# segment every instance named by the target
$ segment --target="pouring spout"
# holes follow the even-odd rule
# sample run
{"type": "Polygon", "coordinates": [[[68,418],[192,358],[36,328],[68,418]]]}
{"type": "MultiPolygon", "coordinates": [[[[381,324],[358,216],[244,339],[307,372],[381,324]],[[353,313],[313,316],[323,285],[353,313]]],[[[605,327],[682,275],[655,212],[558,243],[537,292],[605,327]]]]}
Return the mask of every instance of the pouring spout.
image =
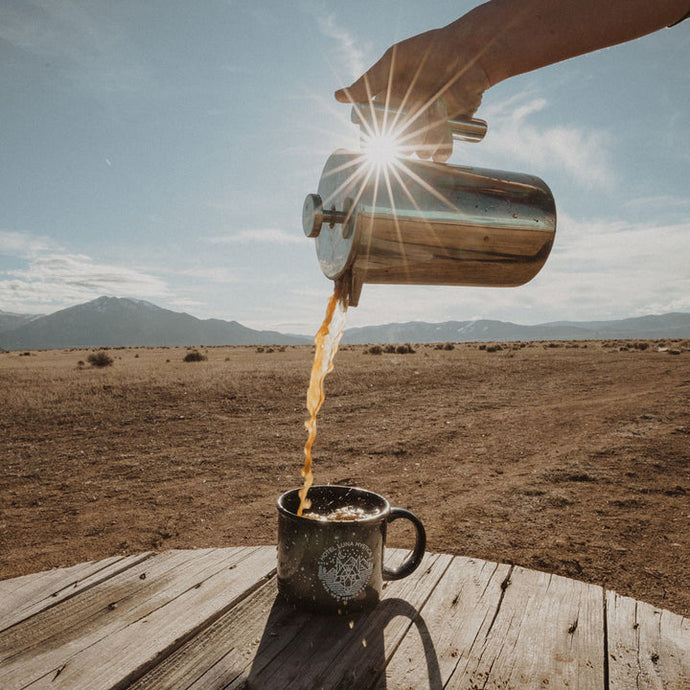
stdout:
{"type": "Polygon", "coordinates": [[[333,282],[341,286],[343,296],[347,301],[348,307],[354,307],[358,306],[360,296],[362,290],[363,282],[356,272],[350,269],[333,282]]]}

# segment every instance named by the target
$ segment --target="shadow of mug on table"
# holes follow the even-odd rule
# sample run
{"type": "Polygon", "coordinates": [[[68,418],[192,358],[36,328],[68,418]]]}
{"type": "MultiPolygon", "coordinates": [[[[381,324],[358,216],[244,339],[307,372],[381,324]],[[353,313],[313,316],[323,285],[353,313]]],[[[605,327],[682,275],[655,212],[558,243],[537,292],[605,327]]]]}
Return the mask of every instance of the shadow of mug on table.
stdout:
{"type": "MultiPolygon", "coordinates": [[[[443,684],[439,662],[430,632],[419,610],[402,598],[385,598],[373,609],[360,612],[347,617],[315,615],[296,608],[277,595],[269,614],[258,647],[247,676],[242,674],[236,679],[237,687],[260,690],[267,688],[289,688],[293,690],[349,688],[385,690],[388,685],[386,670],[400,635],[410,635],[409,629],[414,623],[422,645],[424,658],[414,659],[415,677],[418,682],[421,676],[416,672],[424,661],[426,666],[427,685],[421,686],[430,690],[442,690],[443,684]],[[409,619],[410,623],[402,623],[403,629],[396,632],[386,646],[387,629],[398,616],[409,619]]],[[[391,678],[391,683],[397,688],[399,679],[391,678]]]]}
{"type": "Polygon", "coordinates": [[[399,508],[392,508],[384,497],[364,489],[346,486],[329,485],[311,487],[308,496],[311,502],[309,517],[297,515],[300,501],[297,488],[286,492],[278,500],[278,590],[285,599],[294,605],[317,613],[346,615],[351,612],[374,607],[379,602],[383,581],[400,579],[409,575],[417,568],[424,555],[426,544],[425,530],[421,522],[412,512],[399,508]],[[409,520],[415,528],[416,539],[412,555],[396,569],[383,565],[387,524],[399,519],[409,520]]]}

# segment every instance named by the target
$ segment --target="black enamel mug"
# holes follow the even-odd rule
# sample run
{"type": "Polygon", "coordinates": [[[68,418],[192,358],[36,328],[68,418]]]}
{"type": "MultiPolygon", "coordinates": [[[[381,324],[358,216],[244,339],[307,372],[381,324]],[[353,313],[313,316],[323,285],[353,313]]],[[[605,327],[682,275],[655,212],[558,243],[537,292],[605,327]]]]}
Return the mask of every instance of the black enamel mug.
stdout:
{"type": "Polygon", "coordinates": [[[426,536],[422,523],[414,514],[404,509],[392,507],[384,497],[360,488],[333,485],[311,487],[307,494],[312,506],[303,516],[298,516],[299,501],[298,488],[288,491],[278,498],[278,586],[280,594],[295,606],[326,614],[342,614],[375,606],[380,598],[383,581],[400,579],[409,575],[419,566],[425,552],[426,536]],[[412,521],[416,534],[415,544],[412,554],[397,568],[384,566],[384,553],[387,525],[398,518],[412,521]]]}

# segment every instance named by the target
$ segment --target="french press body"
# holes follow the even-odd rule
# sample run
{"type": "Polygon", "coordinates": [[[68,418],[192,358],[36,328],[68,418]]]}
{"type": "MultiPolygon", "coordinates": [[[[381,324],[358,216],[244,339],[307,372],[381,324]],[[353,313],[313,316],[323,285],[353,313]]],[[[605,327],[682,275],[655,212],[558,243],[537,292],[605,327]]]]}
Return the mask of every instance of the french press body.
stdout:
{"type": "MultiPolygon", "coordinates": [[[[540,178],[528,174],[454,165],[407,158],[401,159],[384,169],[372,165],[364,152],[337,150],[326,161],[316,193],[307,195],[303,209],[303,227],[306,235],[316,239],[316,251],[323,273],[332,280],[345,282],[350,306],[357,306],[364,283],[504,287],[519,286],[531,280],[544,265],[553,244],[556,226],[556,207],[551,191],[540,178]]],[[[454,137],[467,141],[480,141],[487,129],[482,120],[449,120],[454,137]]],[[[381,114],[368,106],[353,107],[353,119],[363,126],[362,113],[381,114]]]]}

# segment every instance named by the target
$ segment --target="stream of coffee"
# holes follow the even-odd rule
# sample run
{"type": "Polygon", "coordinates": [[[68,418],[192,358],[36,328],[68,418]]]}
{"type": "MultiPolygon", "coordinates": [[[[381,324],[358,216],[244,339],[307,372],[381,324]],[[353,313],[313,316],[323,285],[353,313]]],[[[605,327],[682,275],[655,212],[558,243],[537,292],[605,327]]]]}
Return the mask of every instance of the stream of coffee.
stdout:
{"type": "Polygon", "coordinates": [[[315,353],[307,395],[307,410],[310,416],[305,425],[308,435],[304,449],[305,461],[301,473],[304,480],[303,486],[299,491],[300,503],[297,513],[300,517],[304,510],[310,508],[311,503],[306,496],[313,482],[312,461],[312,447],[316,438],[317,426],[317,415],[325,399],[324,382],[325,377],[333,368],[333,361],[342,337],[348,303],[348,296],[341,282],[336,282],[333,295],[329,299],[325,316],[321,326],[315,337],[315,353]]]}

